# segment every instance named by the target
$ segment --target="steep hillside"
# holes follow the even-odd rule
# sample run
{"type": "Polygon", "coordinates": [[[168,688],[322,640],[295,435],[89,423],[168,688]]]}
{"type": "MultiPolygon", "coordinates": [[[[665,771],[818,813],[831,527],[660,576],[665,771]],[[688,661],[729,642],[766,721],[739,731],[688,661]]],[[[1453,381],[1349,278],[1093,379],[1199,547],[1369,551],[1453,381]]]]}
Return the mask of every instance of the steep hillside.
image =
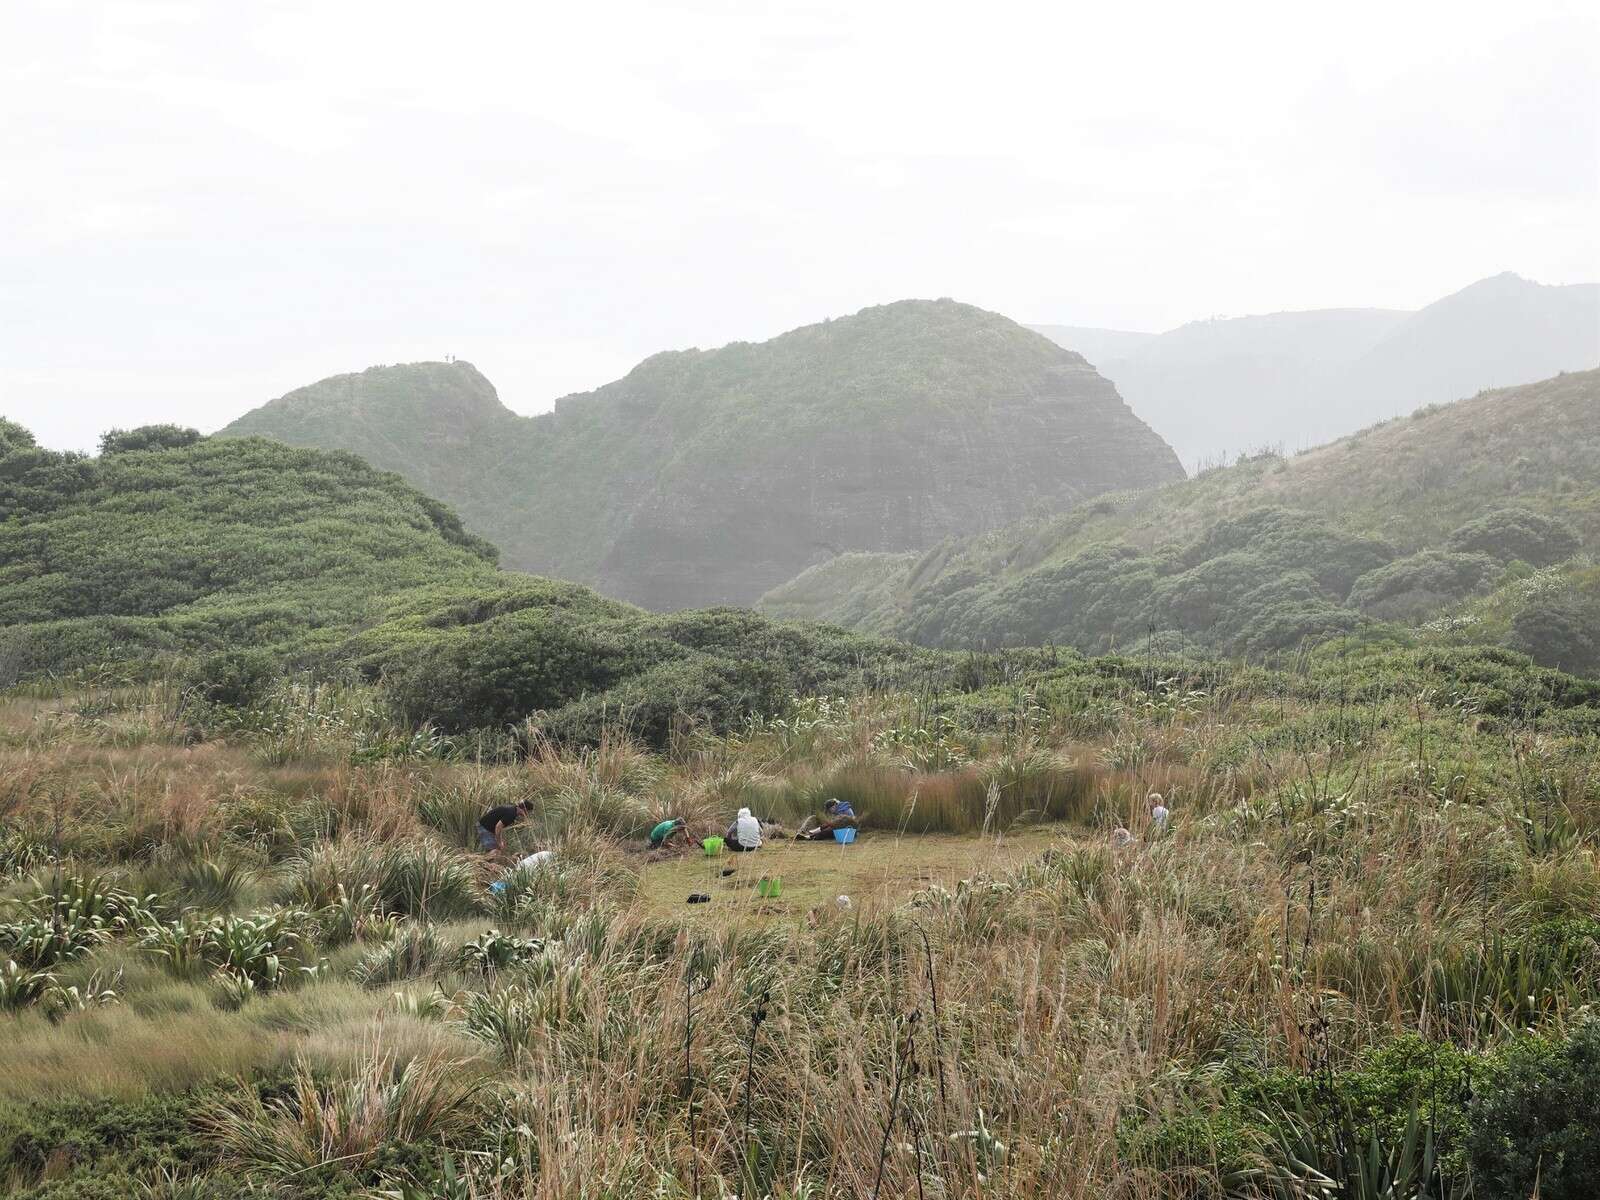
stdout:
{"type": "Polygon", "coordinates": [[[764,343],[659,354],[611,385],[560,401],[551,415],[508,419],[481,375],[464,363],[385,368],[327,381],[263,406],[223,432],[267,434],[292,442],[349,449],[423,481],[460,509],[469,526],[499,544],[509,565],[595,584],[609,594],[657,609],[750,601],[806,566],[843,552],[921,550],[948,536],[992,528],[1112,490],[1152,486],[1182,477],[1176,457],[1084,360],[996,314],[946,300],[899,302],[794,331],[764,343]],[[426,397],[436,387],[450,413],[442,417],[426,397]]]}
{"type": "Polygon", "coordinates": [[[457,362],[370,368],[362,372],[332,377],[289,393],[240,417],[223,432],[231,436],[265,435],[293,445],[354,451],[374,467],[398,473],[427,494],[491,505],[495,499],[476,458],[481,448],[516,438],[525,422],[501,403],[491,383],[469,363],[457,362]]]}
{"type": "MultiPolygon", "coordinates": [[[[1100,341],[1101,330],[1083,330],[1083,340],[1102,349],[1103,357],[1088,356],[1143,418],[1171,442],[1187,465],[1213,464],[1272,447],[1292,452],[1344,435],[1373,422],[1489,388],[1515,385],[1600,365],[1600,285],[1546,287],[1507,273],[1480,281],[1415,313],[1374,309],[1324,310],[1198,321],[1119,350],[1100,341]]],[[[1074,329],[1034,326],[1068,348],[1077,349],[1074,329]]]]}
{"type": "MultiPolygon", "coordinates": [[[[1581,624],[1589,603],[1583,555],[1600,552],[1600,371],[1589,371],[1428,409],[1290,459],[1268,454],[1148,493],[1102,497],[1054,519],[945,543],[919,558],[844,557],[813,569],[766,596],[761,607],[774,615],[821,618],[945,647],[1057,642],[1099,651],[1161,632],[1168,645],[1259,654],[1358,631],[1376,621],[1414,624],[1502,588],[1522,589],[1531,571],[1545,571],[1541,603],[1556,604],[1581,624]]],[[[1512,633],[1510,616],[1495,631],[1512,633]]]]}
{"type": "Polygon", "coordinates": [[[193,431],[157,431],[157,436],[120,435],[98,459],[41,450],[13,423],[0,421],[0,675],[130,657],[155,649],[239,644],[290,645],[356,626],[374,596],[442,579],[493,579],[495,550],[466,531],[448,508],[350,454],[293,448],[265,439],[198,440],[193,431]]]}

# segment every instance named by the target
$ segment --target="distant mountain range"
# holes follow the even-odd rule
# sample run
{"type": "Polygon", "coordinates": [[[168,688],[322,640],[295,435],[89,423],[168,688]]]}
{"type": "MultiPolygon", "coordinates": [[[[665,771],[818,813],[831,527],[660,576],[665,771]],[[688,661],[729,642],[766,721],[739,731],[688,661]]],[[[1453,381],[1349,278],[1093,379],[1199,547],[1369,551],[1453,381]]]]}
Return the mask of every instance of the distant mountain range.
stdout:
{"type": "Polygon", "coordinates": [[[1600,284],[1543,286],[1507,272],[1475,283],[1416,312],[1375,309],[1333,309],[1197,321],[1159,335],[1051,325],[1030,326],[1063,346],[1080,352],[1117,386],[1134,411],[1167,439],[1190,469],[1268,447],[1301,450],[1424,405],[1600,365],[1600,284]]]}
{"type": "Polygon", "coordinates": [[[763,343],[657,354],[613,384],[559,401],[553,413],[523,418],[503,407],[488,380],[466,362],[385,366],[321,381],[263,405],[224,429],[224,436],[263,435],[296,445],[352,451],[455,506],[469,528],[495,542],[508,566],[592,584],[610,595],[660,610],[750,602],[808,566],[845,552],[921,550],[950,535],[973,533],[1065,508],[1102,492],[1149,487],[1183,477],[1177,457],[1083,358],[1001,316],[948,300],[898,302],[793,331],[763,343]]]}

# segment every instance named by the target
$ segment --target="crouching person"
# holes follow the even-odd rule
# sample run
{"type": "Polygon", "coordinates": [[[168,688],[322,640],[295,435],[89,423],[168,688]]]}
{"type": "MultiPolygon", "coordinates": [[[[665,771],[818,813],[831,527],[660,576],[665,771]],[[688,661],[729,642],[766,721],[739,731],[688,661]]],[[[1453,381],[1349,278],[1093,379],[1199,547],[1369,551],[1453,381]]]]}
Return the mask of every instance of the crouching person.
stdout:
{"type": "Polygon", "coordinates": [[[761,847],[763,839],[760,821],[752,815],[748,807],[739,810],[735,820],[724,835],[725,847],[732,852],[748,852],[757,850],[761,847]]]}
{"type": "Polygon", "coordinates": [[[648,842],[650,850],[659,850],[664,848],[676,837],[687,845],[688,837],[686,822],[681,818],[669,818],[660,822],[650,831],[648,842]]]}
{"type": "Polygon", "coordinates": [[[492,808],[481,815],[477,827],[477,833],[480,850],[491,855],[504,853],[504,834],[509,827],[515,824],[532,810],[532,800],[524,800],[512,805],[503,805],[492,808]]]}

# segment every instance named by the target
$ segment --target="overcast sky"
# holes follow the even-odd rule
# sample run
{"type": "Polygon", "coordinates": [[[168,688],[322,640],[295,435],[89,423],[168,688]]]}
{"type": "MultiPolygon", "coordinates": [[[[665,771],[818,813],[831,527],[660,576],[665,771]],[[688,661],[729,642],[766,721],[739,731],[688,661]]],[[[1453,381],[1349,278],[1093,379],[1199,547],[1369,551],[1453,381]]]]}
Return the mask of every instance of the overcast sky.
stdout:
{"type": "Polygon", "coordinates": [[[174,419],[209,431],[260,402],[331,373],[452,354],[475,361],[519,412],[613,379],[653,351],[751,339],[896,298],[952,296],[1028,321],[1158,330],[1201,316],[1349,305],[1415,307],[1503,269],[1551,284],[1600,279],[1600,4],[1540,0],[1294,4],[983,3],[601,3],[54,3],[2,0],[0,33],[0,412],[30,425],[48,446],[88,448],[105,427],[174,419]]]}

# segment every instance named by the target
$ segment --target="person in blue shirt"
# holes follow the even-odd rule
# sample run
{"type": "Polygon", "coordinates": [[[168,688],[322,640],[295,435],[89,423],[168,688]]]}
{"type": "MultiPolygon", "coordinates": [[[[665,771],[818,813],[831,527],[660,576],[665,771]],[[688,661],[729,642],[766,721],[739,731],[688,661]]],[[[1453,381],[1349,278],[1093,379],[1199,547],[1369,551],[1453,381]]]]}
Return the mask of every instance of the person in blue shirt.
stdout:
{"type": "Polygon", "coordinates": [[[808,816],[796,836],[796,840],[822,840],[831,837],[836,829],[857,827],[858,821],[852,806],[849,802],[835,798],[827,801],[824,807],[824,814],[820,821],[813,817],[808,816]]]}

